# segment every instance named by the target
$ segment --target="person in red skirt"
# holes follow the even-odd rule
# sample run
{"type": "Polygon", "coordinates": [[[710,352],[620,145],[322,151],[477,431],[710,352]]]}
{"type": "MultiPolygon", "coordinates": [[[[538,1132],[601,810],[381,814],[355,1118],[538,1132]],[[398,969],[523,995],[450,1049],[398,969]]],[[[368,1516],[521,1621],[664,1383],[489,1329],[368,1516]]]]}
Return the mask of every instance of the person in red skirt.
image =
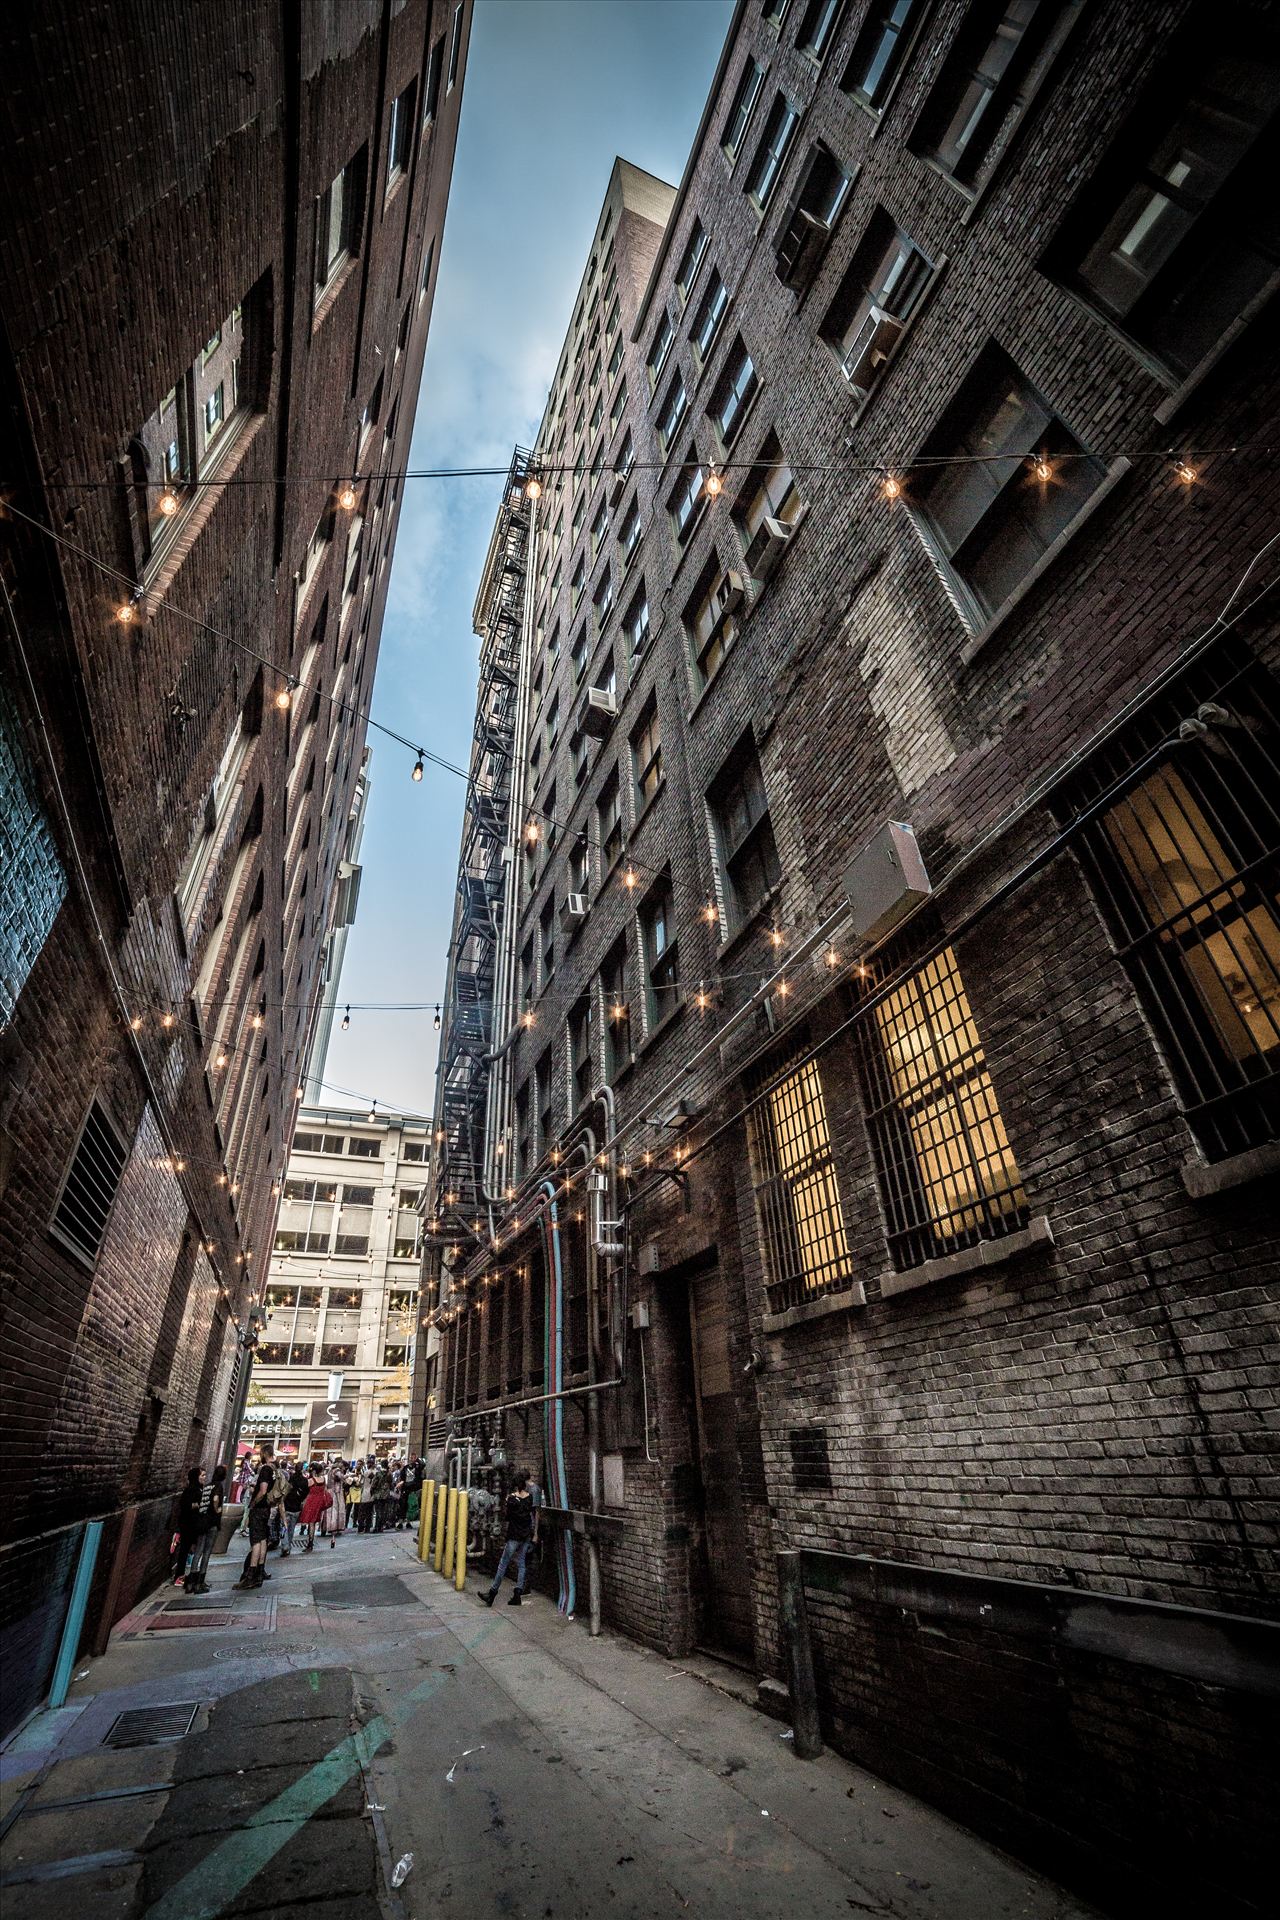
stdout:
{"type": "Polygon", "coordinates": [[[306,1533],[306,1539],[302,1551],[307,1552],[313,1551],[316,1527],[332,1504],[332,1496],[325,1485],[322,1473],[318,1468],[311,1473],[311,1485],[301,1510],[300,1521],[306,1533]]]}

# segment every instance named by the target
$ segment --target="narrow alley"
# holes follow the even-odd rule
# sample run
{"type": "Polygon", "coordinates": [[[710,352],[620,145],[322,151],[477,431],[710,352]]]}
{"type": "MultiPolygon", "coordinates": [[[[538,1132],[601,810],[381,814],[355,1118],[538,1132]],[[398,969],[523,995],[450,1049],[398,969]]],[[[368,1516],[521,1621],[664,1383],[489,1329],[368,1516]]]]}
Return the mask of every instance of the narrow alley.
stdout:
{"type": "Polygon", "coordinates": [[[211,1567],[208,1594],[191,1600],[164,1587],[118,1625],[106,1656],[79,1670],[66,1707],[35,1718],[3,1753],[4,1823],[0,1883],[8,1913],[38,1920],[74,1909],[79,1920],[207,1920],[236,1913],[322,1920],[496,1915],[554,1920],[691,1911],[707,1916],[875,1914],[917,1920],[1082,1920],[1089,1909],[936,1813],[836,1757],[797,1762],[784,1729],[736,1696],[734,1670],[705,1662],[675,1664],[609,1634],[595,1641],[538,1595],[519,1610],[481,1607],[476,1584],[461,1594],[417,1560],[409,1530],[272,1561],[272,1582],[258,1593],[231,1593],[241,1562],[238,1546],[211,1567]],[[394,1867],[407,1854],[413,1864],[395,1892],[394,1867]]]}

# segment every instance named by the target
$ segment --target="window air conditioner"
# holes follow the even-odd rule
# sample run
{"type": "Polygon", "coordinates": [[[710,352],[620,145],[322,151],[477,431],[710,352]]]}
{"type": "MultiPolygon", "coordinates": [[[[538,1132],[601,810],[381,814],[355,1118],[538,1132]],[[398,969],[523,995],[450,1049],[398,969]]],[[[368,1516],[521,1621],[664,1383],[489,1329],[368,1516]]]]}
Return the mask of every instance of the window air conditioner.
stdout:
{"type": "Polygon", "coordinates": [[[745,555],[745,565],[750,576],[762,584],[769,579],[777,567],[793,530],[789,524],[766,515],[752,538],[745,555]]]}
{"type": "Polygon", "coordinates": [[[585,920],[588,910],[588,897],[585,893],[569,892],[561,905],[560,916],[562,925],[568,927],[585,920]]]}
{"type": "Polygon", "coordinates": [[[777,251],[778,275],[788,285],[797,290],[803,289],[813,279],[831,233],[830,224],[801,208],[796,210],[780,238],[777,251]]]}
{"type": "Polygon", "coordinates": [[[618,711],[616,694],[605,688],[592,687],[587,689],[579,717],[579,732],[598,739],[606,737],[618,711]]]}
{"type": "Polygon", "coordinates": [[[864,391],[869,391],[880,369],[903,331],[904,322],[880,307],[872,305],[842,361],[842,370],[850,384],[864,391]]]}
{"type": "Polygon", "coordinates": [[[725,574],[715,592],[716,617],[713,632],[718,631],[741,609],[746,598],[747,581],[742,573],[731,570],[725,574]]]}

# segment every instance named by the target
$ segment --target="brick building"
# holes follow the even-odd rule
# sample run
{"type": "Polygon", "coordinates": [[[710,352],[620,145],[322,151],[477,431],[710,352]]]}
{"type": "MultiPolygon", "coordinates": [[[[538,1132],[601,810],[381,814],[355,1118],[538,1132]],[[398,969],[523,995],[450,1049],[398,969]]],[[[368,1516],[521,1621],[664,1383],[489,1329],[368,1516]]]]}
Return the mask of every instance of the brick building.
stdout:
{"type": "Polygon", "coordinates": [[[0,1348],[8,1470],[0,1590],[8,1723],[42,1697],[87,1516],[104,1520],[85,1635],[99,1641],[163,1561],[175,1492],[189,1462],[216,1460],[244,1384],[244,1337],[267,1276],[279,1190],[362,769],[367,713],[406,463],[451,175],[471,8],[435,0],[366,0],[336,8],[240,5],[167,14],[58,1],[5,22],[4,224],[0,244],[6,514],[0,560],[5,600],[0,658],[0,1260],[5,1282],[0,1348]]]}
{"type": "Polygon", "coordinates": [[[451,992],[429,1271],[441,1270],[441,1400],[457,1431],[538,1466],[569,1530],[557,1577],[566,1602],[597,1576],[604,1617],[672,1654],[709,1644],[753,1667],[767,1701],[788,1681],[777,1556],[796,1551],[826,1737],[1112,1903],[1147,1897],[1252,1912],[1263,1884],[1256,1826],[1275,1770],[1260,1733],[1275,1671],[1277,1154],[1280,1070],[1275,553],[1275,358],[1268,324],[1280,260],[1248,214],[1275,153],[1280,47],[1265,7],[937,0],[742,0],[678,192],[616,166],[535,447],[512,467],[478,626],[504,635],[516,777],[504,792],[479,711],[469,824],[496,794],[510,881],[488,889],[493,968],[451,992]]]}

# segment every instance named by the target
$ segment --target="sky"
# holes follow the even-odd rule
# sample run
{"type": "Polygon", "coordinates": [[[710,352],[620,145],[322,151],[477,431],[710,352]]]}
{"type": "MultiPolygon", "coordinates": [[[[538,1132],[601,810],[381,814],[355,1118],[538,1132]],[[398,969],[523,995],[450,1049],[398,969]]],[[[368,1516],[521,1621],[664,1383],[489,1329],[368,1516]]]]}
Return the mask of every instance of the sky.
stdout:
{"type": "MultiPolygon", "coordinates": [[[[514,444],[532,445],[616,155],[678,184],[732,13],[732,0],[476,0],[458,143],[410,466],[507,466],[514,444]]],[[[470,616],[500,495],[500,479],[412,481],[405,488],[371,714],[460,766],[469,760],[478,649],[470,616]]],[[[363,843],[361,892],[338,995],[341,1002],[429,1002],[443,999],[465,782],[428,763],[422,784],[411,783],[411,756],[372,730],[372,784],[363,843]]],[[[430,1007],[425,1012],[353,1011],[348,1032],[335,1025],[324,1074],[327,1103],[431,1114],[437,1042],[430,1007]]]]}

